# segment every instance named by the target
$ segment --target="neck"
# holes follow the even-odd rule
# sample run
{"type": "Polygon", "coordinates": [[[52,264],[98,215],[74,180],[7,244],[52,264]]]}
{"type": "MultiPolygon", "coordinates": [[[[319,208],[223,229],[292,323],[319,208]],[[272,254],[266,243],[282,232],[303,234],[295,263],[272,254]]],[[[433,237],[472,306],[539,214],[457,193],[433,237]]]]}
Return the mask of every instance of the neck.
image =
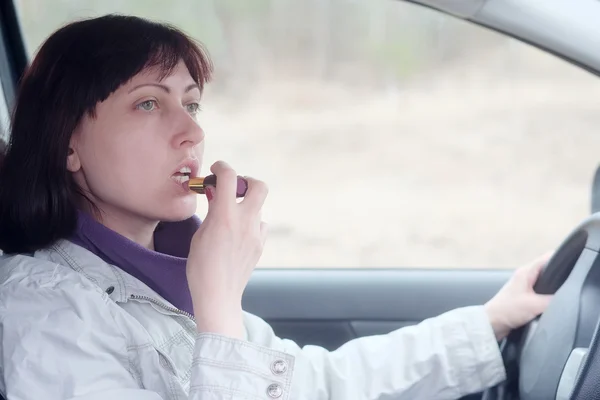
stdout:
{"type": "Polygon", "coordinates": [[[94,219],[108,228],[134,242],[150,250],[154,250],[154,233],[159,221],[149,220],[143,217],[127,212],[112,209],[109,211],[105,209],[95,212],[89,209],[87,210],[94,219]]]}

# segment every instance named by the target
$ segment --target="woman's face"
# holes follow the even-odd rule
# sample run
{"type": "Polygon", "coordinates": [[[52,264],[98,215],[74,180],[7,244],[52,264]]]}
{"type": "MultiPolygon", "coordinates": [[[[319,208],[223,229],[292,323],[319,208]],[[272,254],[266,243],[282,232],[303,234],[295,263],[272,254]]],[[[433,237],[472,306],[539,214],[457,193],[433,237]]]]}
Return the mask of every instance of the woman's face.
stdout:
{"type": "Polygon", "coordinates": [[[183,175],[197,176],[202,161],[204,134],[199,124],[198,117],[201,91],[181,61],[171,75],[160,81],[158,71],[147,70],[137,75],[102,102],[97,105],[95,117],[85,116],[72,138],[68,166],[76,181],[103,213],[114,218],[140,218],[150,221],[171,221],[189,218],[196,210],[197,194],[187,190],[183,175]]]}

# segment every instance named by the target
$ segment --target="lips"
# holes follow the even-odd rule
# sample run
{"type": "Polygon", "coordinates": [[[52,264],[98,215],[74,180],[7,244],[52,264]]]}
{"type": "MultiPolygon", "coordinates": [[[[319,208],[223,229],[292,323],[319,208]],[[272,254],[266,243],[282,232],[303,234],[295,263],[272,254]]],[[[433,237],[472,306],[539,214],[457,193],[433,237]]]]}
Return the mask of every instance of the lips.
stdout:
{"type": "Polygon", "coordinates": [[[199,164],[197,159],[186,159],[178,166],[175,172],[171,175],[171,179],[175,181],[180,184],[185,184],[189,181],[190,177],[195,177],[198,172],[199,168],[199,164]]]}

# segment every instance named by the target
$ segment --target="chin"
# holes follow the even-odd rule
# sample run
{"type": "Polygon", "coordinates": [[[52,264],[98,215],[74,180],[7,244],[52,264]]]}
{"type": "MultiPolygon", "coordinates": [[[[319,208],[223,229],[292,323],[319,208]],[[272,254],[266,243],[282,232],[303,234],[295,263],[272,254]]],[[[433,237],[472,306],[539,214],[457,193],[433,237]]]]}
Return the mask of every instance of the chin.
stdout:
{"type": "Polygon", "coordinates": [[[159,205],[161,212],[160,211],[161,216],[160,220],[163,221],[173,222],[185,220],[190,218],[196,213],[197,209],[197,204],[194,198],[194,201],[189,201],[183,202],[179,201],[167,208],[159,205]]]}

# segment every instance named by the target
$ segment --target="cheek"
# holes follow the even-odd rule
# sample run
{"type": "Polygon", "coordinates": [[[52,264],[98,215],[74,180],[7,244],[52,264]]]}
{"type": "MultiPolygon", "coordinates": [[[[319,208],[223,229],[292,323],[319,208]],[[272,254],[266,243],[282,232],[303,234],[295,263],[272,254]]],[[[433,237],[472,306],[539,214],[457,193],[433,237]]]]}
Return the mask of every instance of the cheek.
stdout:
{"type": "Polygon", "coordinates": [[[127,198],[134,194],[138,195],[152,190],[153,182],[164,180],[164,170],[167,166],[165,160],[166,146],[157,140],[145,140],[136,132],[131,131],[127,134],[112,135],[105,131],[102,135],[98,135],[83,143],[84,147],[82,154],[82,166],[90,189],[98,195],[105,198],[127,198]]]}
{"type": "Polygon", "coordinates": [[[82,164],[87,176],[102,176],[107,175],[115,177],[129,170],[133,160],[131,158],[135,152],[129,152],[127,149],[129,145],[126,140],[108,140],[111,138],[103,138],[99,140],[89,140],[89,145],[83,152],[82,164]]]}

